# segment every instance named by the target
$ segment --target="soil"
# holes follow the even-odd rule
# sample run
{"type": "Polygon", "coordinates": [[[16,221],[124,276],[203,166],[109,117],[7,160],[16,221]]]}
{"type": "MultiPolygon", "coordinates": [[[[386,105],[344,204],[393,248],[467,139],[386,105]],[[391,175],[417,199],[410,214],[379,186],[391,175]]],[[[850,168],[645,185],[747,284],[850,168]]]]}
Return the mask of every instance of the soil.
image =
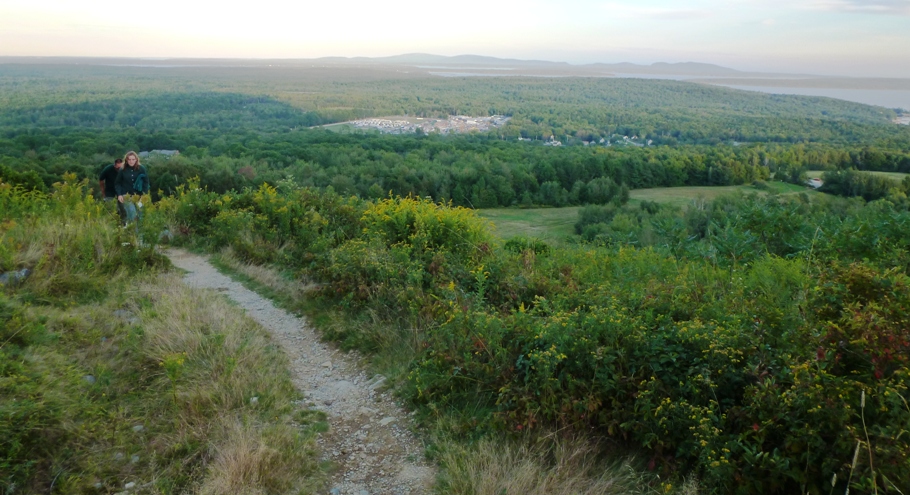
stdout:
{"type": "Polygon", "coordinates": [[[182,250],[172,249],[166,252],[174,265],[186,271],[184,281],[188,286],[219,291],[246,311],[249,316],[267,329],[286,354],[290,363],[293,383],[305,396],[304,406],[325,412],[330,429],[318,438],[323,460],[331,463],[333,467],[328,492],[333,495],[410,494],[430,493],[437,470],[423,458],[424,444],[412,433],[410,417],[385,390],[385,377],[369,376],[358,364],[357,355],[341,353],[331,345],[322,342],[304,319],[275,306],[268,300],[219,272],[204,257],[182,250]]]}

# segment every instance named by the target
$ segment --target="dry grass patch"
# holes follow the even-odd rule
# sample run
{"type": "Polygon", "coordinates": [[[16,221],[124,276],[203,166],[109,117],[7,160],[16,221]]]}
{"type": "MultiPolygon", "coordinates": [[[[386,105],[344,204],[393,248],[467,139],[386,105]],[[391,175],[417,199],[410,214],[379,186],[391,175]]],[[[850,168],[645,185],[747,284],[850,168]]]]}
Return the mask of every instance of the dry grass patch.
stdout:
{"type": "Polygon", "coordinates": [[[273,268],[243,261],[234,252],[231,248],[224,248],[213,260],[220,265],[245,278],[255,282],[257,292],[265,292],[268,297],[278,297],[287,301],[295,308],[300,306],[312,290],[316,289],[318,285],[307,280],[290,280],[273,268]]]}
{"type": "Polygon", "coordinates": [[[470,446],[445,442],[439,460],[443,470],[441,484],[445,493],[464,495],[584,495],[640,494],[675,492],[694,495],[698,493],[695,482],[689,482],[676,489],[672,485],[663,483],[656,475],[644,473],[627,462],[619,462],[606,459],[595,443],[578,438],[534,441],[530,440],[484,439],[470,446]]]}
{"type": "Polygon", "coordinates": [[[300,435],[287,425],[276,425],[266,428],[261,428],[234,420],[224,420],[219,433],[222,442],[212,447],[214,457],[209,464],[205,477],[198,490],[201,495],[236,494],[262,495],[273,493],[303,493],[312,492],[316,486],[311,479],[287,475],[300,469],[299,462],[306,462],[306,457],[314,455],[312,448],[295,453],[300,446],[294,439],[300,435]]]}
{"type": "Polygon", "coordinates": [[[97,302],[56,306],[25,304],[0,291],[0,394],[13,400],[0,402],[0,484],[11,493],[115,493],[131,484],[141,493],[275,494],[317,493],[325,481],[325,473],[319,469],[312,413],[294,403],[300,396],[291,383],[287,360],[263,329],[215,292],[185,288],[177,275],[167,274],[129,285],[123,275],[105,285],[113,296],[97,302]]]}
{"type": "Polygon", "coordinates": [[[276,493],[312,493],[324,480],[319,470],[313,432],[297,426],[303,412],[292,402],[300,396],[291,383],[287,358],[272,343],[265,330],[214,292],[187,289],[176,275],[168,275],[138,289],[150,299],[151,305],[142,312],[149,320],[144,324],[145,338],[144,354],[159,370],[153,386],[159,390],[156,409],[176,411],[169,439],[161,444],[161,454],[166,456],[177,445],[205,445],[197,455],[205,466],[199,490],[206,494],[225,493],[265,494],[276,493]]]}

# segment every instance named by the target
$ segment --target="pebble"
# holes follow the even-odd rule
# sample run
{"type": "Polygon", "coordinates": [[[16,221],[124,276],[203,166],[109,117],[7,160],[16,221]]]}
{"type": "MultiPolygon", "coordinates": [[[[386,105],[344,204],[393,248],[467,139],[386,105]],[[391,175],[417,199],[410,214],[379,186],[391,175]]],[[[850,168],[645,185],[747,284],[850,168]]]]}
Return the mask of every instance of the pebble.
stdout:
{"type": "Polygon", "coordinates": [[[136,455],[132,455],[130,461],[133,464],[135,464],[139,462],[140,458],[140,456],[136,455]]]}
{"type": "Polygon", "coordinates": [[[395,418],[391,417],[388,417],[384,418],[379,422],[381,426],[386,426],[395,421],[395,418]]]}
{"type": "Polygon", "coordinates": [[[321,364],[323,365],[320,366],[327,368],[331,368],[332,366],[332,365],[331,361],[327,361],[321,364]]]}
{"type": "Polygon", "coordinates": [[[136,483],[134,482],[129,482],[124,485],[124,489],[128,490],[132,490],[134,487],[135,489],[136,483]]]}
{"type": "Polygon", "coordinates": [[[91,385],[95,384],[97,380],[96,379],[93,375],[85,375],[83,378],[84,381],[91,385]]]}
{"type": "Polygon", "coordinates": [[[250,405],[254,406],[258,404],[259,399],[257,395],[256,397],[252,397],[249,402],[250,404],[250,405]]]}
{"type": "Polygon", "coordinates": [[[132,426],[132,430],[137,433],[141,432],[144,430],[144,426],[140,424],[139,424],[132,426]]]}

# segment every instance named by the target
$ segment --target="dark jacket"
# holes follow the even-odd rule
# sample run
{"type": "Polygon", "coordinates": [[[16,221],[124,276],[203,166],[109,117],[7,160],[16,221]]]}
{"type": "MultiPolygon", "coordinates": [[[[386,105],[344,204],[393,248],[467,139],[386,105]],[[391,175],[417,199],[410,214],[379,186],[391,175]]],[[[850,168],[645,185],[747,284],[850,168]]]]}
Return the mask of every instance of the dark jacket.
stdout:
{"type": "Polygon", "coordinates": [[[149,190],[149,183],[147,174],[143,166],[140,165],[134,169],[125,165],[117,175],[115,182],[115,190],[117,195],[136,194],[147,194],[149,190]],[[137,178],[143,177],[141,184],[137,184],[137,178]],[[137,188],[138,185],[142,188],[137,188]]]}
{"type": "Polygon", "coordinates": [[[115,182],[119,172],[116,168],[114,164],[110,164],[103,169],[99,176],[99,181],[104,181],[104,188],[103,193],[104,197],[110,198],[116,196],[115,182]]]}

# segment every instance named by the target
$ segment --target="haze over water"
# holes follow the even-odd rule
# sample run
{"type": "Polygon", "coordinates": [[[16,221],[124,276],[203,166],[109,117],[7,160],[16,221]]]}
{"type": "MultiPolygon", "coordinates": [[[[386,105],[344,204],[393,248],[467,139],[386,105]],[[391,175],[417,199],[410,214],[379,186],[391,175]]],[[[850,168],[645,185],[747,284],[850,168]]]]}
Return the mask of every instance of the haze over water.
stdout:
{"type": "Polygon", "coordinates": [[[749,91],[754,91],[773,94],[783,94],[828,97],[871,105],[881,106],[892,109],[900,108],[906,110],[910,110],[910,90],[884,90],[862,89],[814,88],[734,85],[722,84],[722,86],[749,91]]]}

